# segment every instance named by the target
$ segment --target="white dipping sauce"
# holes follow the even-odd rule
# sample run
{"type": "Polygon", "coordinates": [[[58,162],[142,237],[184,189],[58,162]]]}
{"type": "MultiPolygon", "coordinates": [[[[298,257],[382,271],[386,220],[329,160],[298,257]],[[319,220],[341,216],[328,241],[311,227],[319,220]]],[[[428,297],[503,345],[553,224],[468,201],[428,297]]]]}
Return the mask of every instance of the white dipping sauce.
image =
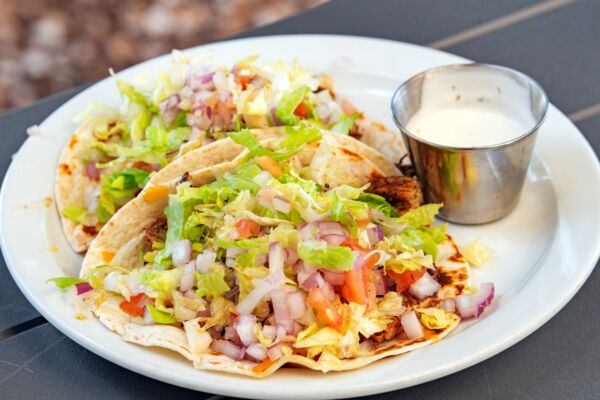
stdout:
{"type": "Polygon", "coordinates": [[[456,70],[427,76],[423,82],[421,98],[421,107],[410,119],[406,127],[408,131],[421,138],[436,144],[455,147],[480,147],[500,144],[514,139],[524,134],[533,128],[535,121],[529,102],[529,90],[508,77],[495,75],[490,76],[488,72],[479,72],[456,70]]]}

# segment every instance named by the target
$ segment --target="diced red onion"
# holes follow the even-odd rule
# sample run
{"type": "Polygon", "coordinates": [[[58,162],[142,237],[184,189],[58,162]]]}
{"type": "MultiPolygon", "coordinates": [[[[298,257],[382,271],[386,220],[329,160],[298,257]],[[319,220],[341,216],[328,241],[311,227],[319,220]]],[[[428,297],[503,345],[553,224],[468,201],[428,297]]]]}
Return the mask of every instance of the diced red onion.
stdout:
{"type": "Polygon", "coordinates": [[[341,235],[346,236],[346,233],[344,228],[341,224],[337,222],[327,221],[316,222],[319,229],[318,236],[323,236],[333,234],[341,235]]]}
{"type": "Polygon", "coordinates": [[[282,121],[277,117],[276,112],[276,107],[272,107],[270,111],[272,121],[275,127],[276,126],[280,126],[284,125],[282,121]]]}
{"type": "Polygon", "coordinates": [[[328,121],[330,116],[331,116],[331,111],[328,105],[328,103],[322,103],[318,105],[317,105],[315,109],[315,110],[321,121],[326,122],[328,121]]]}
{"type": "Polygon", "coordinates": [[[425,274],[418,280],[410,286],[409,291],[411,295],[420,300],[433,295],[440,289],[441,285],[426,271],[425,274]]]}
{"type": "Polygon", "coordinates": [[[263,328],[263,333],[265,337],[271,340],[275,340],[275,339],[277,335],[277,326],[271,325],[264,325],[263,328]]]}
{"type": "Polygon", "coordinates": [[[281,344],[277,344],[267,350],[267,355],[270,360],[276,360],[282,357],[283,355],[281,348],[281,344]]]}
{"type": "Polygon", "coordinates": [[[311,289],[317,286],[317,278],[318,272],[314,272],[310,273],[311,272],[300,271],[297,276],[299,284],[305,289],[311,289]]]}
{"type": "Polygon", "coordinates": [[[147,307],[144,307],[143,316],[143,318],[144,324],[148,325],[152,325],[156,323],[155,322],[150,313],[147,307]]]}
{"type": "Polygon", "coordinates": [[[401,324],[405,332],[409,339],[413,340],[422,338],[424,335],[424,331],[422,326],[415,312],[413,311],[404,313],[401,317],[401,324]]]}
{"type": "Polygon", "coordinates": [[[314,94],[315,101],[318,103],[328,103],[333,101],[333,99],[329,90],[322,90],[314,94]]]}
{"type": "Polygon", "coordinates": [[[359,351],[362,352],[370,352],[372,348],[373,344],[370,340],[365,340],[359,343],[359,351]]]}
{"type": "Polygon", "coordinates": [[[276,242],[270,244],[269,249],[269,269],[271,274],[282,271],[284,262],[283,250],[280,243],[276,242]]]}
{"type": "Polygon", "coordinates": [[[234,258],[239,254],[246,253],[247,251],[246,249],[236,248],[229,248],[227,249],[226,250],[226,258],[234,258]]]}
{"type": "Polygon", "coordinates": [[[229,326],[224,329],[224,333],[223,338],[226,340],[230,341],[235,344],[239,346],[243,345],[242,344],[241,340],[234,326],[229,326]]]}
{"type": "Polygon", "coordinates": [[[180,240],[173,243],[172,248],[172,260],[175,265],[182,265],[187,263],[191,260],[192,250],[192,245],[190,240],[184,239],[185,240],[180,240]]]}
{"type": "Polygon", "coordinates": [[[303,315],[307,308],[305,299],[303,293],[299,291],[295,291],[287,295],[286,303],[289,313],[290,318],[295,319],[299,318],[303,315]]]}
{"type": "Polygon", "coordinates": [[[85,171],[86,169],[86,174],[90,180],[99,180],[101,174],[101,170],[96,167],[96,162],[92,161],[91,161],[86,164],[85,171]]]}
{"type": "Polygon", "coordinates": [[[293,330],[293,320],[290,315],[290,311],[287,304],[287,292],[284,290],[279,288],[271,291],[270,293],[276,322],[279,325],[283,326],[286,330],[286,332],[291,334],[293,330]]]}
{"type": "Polygon", "coordinates": [[[449,299],[445,299],[440,302],[440,307],[444,310],[448,312],[454,312],[456,309],[455,299],[451,298],[447,298],[449,299]]]}
{"type": "Polygon", "coordinates": [[[493,283],[482,283],[479,289],[475,295],[467,294],[463,294],[456,297],[455,301],[456,309],[461,318],[478,318],[484,310],[493,300],[495,290],[493,283]]]}
{"type": "Polygon", "coordinates": [[[186,292],[190,290],[194,286],[195,280],[196,264],[193,260],[184,266],[184,272],[181,279],[179,289],[182,292],[186,292]]]}
{"type": "Polygon", "coordinates": [[[255,77],[248,83],[254,87],[254,89],[259,89],[265,86],[266,80],[260,76],[257,76],[255,77]]]}
{"type": "Polygon", "coordinates": [[[345,281],[345,277],[343,272],[339,271],[321,270],[321,274],[322,274],[324,280],[335,286],[342,285],[343,285],[345,281]]]}
{"type": "Polygon", "coordinates": [[[77,295],[81,295],[90,291],[94,289],[93,288],[88,282],[82,282],[75,284],[77,295]]]}
{"type": "Polygon", "coordinates": [[[282,212],[282,213],[286,214],[290,213],[291,209],[291,202],[285,198],[281,196],[276,195],[272,200],[273,207],[278,211],[282,212]]]}
{"type": "Polygon", "coordinates": [[[305,312],[301,317],[296,319],[296,321],[303,325],[308,326],[309,326],[314,322],[315,318],[312,308],[308,308],[305,312]]]}
{"type": "Polygon", "coordinates": [[[218,353],[221,353],[237,361],[243,359],[246,350],[242,347],[238,346],[233,343],[226,340],[217,340],[212,342],[211,346],[212,350],[218,353]]]}
{"type": "Polygon", "coordinates": [[[169,124],[175,120],[180,110],[178,106],[181,100],[179,94],[174,94],[164,99],[166,100],[161,101],[158,105],[159,110],[164,121],[169,124]]]}
{"type": "Polygon", "coordinates": [[[236,331],[240,339],[244,346],[248,346],[252,344],[257,342],[258,340],[254,332],[254,327],[257,321],[256,316],[252,314],[242,314],[237,317],[236,323],[236,331]]]}
{"type": "Polygon", "coordinates": [[[250,314],[256,306],[269,292],[283,283],[285,276],[281,270],[275,273],[270,275],[257,283],[252,291],[236,306],[236,310],[241,314],[250,314]]]}
{"type": "Polygon", "coordinates": [[[370,244],[374,245],[378,243],[383,240],[384,237],[382,228],[380,226],[377,226],[370,228],[367,232],[370,244]]]}
{"type": "Polygon", "coordinates": [[[319,231],[316,224],[311,222],[299,229],[302,240],[307,241],[305,240],[310,240],[315,238],[319,231]]]}
{"type": "Polygon", "coordinates": [[[292,247],[290,247],[285,249],[285,255],[284,266],[292,266],[296,264],[299,259],[299,257],[298,253],[296,249],[292,247]]]}
{"type": "Polygon", "coordinates": [[[377,296],[381,296],[385,295],[388,291],[388,283],[386,278],[382,272],[382,271],[378,270],[373,272],[373,277],[375,278],[374,282],[376,290],[376,294],[377,296]]]}
{"type": "Polygon", "coordinates": [[[316,278],[318,287],[322,290],[327,297],[332,301],[335,299],[335,292],[332,286],[329,282],[326,282],[320,274],[317,274],[316,278]]]}
{"type": "Polygon", "coordinates": [[[342,243],[347,239],[347,237],[343,235],[334,234],[331,234],[327,235],[319,236],[321,237],[319,238],[327,242],[330,246],[335,247],[339,246],[342,243]]]}
{"type": "Polygon", "coordinates": [[[211,250],[207,250],[197,256],[195,263],[196,270],[201,273],[208,273],[209,266],[213,264],[216,260],[216,252],[211,250]]]}
{"type": "Polygon", "coordinates": [[[257,344],[253,344],[249,346],[248,346],[246,350],[246,354],[251,357],[258,361],[262,361],[266,359],[267,357],[267,351],[257,344]]]}
{"type": "Polygon", "coordinates": [[[354,251],[354,257],[353,270],[357,271],[360,270],[364,267],[366,261],[364,257],[360,252],[354,251]]]}

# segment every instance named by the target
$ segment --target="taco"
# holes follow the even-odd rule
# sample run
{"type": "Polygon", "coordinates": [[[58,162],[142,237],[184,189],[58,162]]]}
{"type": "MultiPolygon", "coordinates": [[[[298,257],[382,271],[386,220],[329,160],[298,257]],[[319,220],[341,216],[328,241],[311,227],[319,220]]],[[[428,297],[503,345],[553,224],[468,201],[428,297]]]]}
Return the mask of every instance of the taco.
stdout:
{"type": "MultiPolygon", "coordinates": [[[[460,299],[471,274],[467,263],[445,231],[446,226],[433,226],[434,217],[440,205],[422,205],[400,214],[383,197],[367,191],[369,182],[398,174],[395,165],[352,138],[305,127],[282,129],[263,141],[256,132],[246,131],[231,134],[230,140],[245,146],[243,151],[226,150],[229,160],[217,165],[202,164],[204,148],[193,151],[195,163],[174,162],[186,178],[162,185],[148,185],[139,196],[118,211],[90,247],[78,279],[55,280],[60,287],[74,286],[74,302],[82,314],[88,306],[105,326],[135,344],[168,348],[191,360],[196,368],[236,373],[257,377],[268,376],[284,365],[301,366],[325,372],[358,368],[382,358],[411,351],[442,339],[461,322],[455,307],[467,307],[460,299]]],[[[476,301],[478,308],[489,304],[489,296],[476,301]]]]}
{"type": "Polygon", "coordinates": [[[330,76],[310,74],[297,64],[271,63],[257,65],[255,56],[239,61],[230,69],[214,63],[207,56],[197,61],[175,51],[170,72],[161,72],[155,80],[139,76],[131,82],[117,80],[117,86],[124,100],[120,110],[94,103],[82,116],[83,121],[62,152],[56,174],[55,194],[65,233],[74,250],[85,251],[103,225],[125,204],[136,196],[155,173],[193,149],[204,146],[226,137],[225,132],[295,125],[302,121],[342,135],[352,135],[381,150],[393,161],[398,161],[405,152],[399,137],[361,113],[349,103],[336,97],[330,76]]]}

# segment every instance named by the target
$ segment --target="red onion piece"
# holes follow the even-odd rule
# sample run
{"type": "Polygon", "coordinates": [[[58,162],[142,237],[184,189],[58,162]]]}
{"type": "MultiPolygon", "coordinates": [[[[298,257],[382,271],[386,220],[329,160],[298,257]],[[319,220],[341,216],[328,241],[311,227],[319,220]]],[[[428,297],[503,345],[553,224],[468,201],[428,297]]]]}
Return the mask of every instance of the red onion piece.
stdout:
{"type": "Polygon", "coordinates": [[[302,240],[307,241],[305,240],[310,240],[315,238],[319,231],[316,224],[311,222],[299,229],[302,240]]]}
{"type": "Polygon", "coordinates": [[[90,291],[94,289],[93,288],[88,282],[82,282],[75,284],[77,295],[81,295],[90,291]]]}
{"type": "Polygon", "coordinates": [[[346,236],[346,232],[344,228],[341,224],[337,222],[327,221],[316,222],[319,229],[318,236],[323,236],[333,234],[341,235],[346,236]]]}
{"type": "Polygon", "coordinates": [[[367,231],[369,242],[372,246],[378,243],[383,240],[384,237],[382,228],[380,226],[376,226],[371,228],[367,231]]]}
{"type": "Polygon", "coordinates": [[[172,246],[172,260],[175,265],[182,265],[187,263],[191,260],[192,250],[192,246],[191,241],[185,239],[178,241],[174,242],[172,246]]]}
{"type": "Polygon", "coordinates": [[[358,271],[356,270],[361,270],[364,266],[366,261],[363,255],[360,253],[356,251],[354,251],[354,257],[353,270],[358,271]]]}
{"type": "Polygon", "coordinates": [[[413,340],[422,338],[424,336],[424,332],[423,328],[414,311],[404,313],[401,317],[401,324],[405,332],[409,339],[413,340]]]}
{"type": "Polygon", "coordinates": [[[216,260],[216,253],[211,250],[207,250],[197,256],[195,263],[196,270],[201,273],[208,273],[209,266],[213,264],[216,260]]]}
{"type": "Polygon", "coordinates": [[[335,247],[339,246],[342,243],[347,239],[346,236],[342,235],[334,234],[330,234],[326,235],[320,236],[321,239],[327,242],[330,246],[335,247]]]}
{"type": "Polygon", "coordinates": [[[254,359],[258,361],[262,361],[266,359],[267,357],[267,351],[257,344],[253,344],[249,346],[248,346],[246,350],[246,354],[254,359]]]}
{"type": "Polygon", "coordinates": [[[181,279],[179,289],[182,292],[186,292],[190,290],[194,286],[195,280],[196,264],[193,260],[184,266],[184,272],[181,279]]]}
{"type": "Polygon", "coordinates": [[[267,355],[270,360],[276,360],[282,357],[283,355],[281,348],[281,344],[277,344],[267,350],[267,355]]]}
{"type": "Polygon", "coordinates": [[[212,350],[218,353],[221,353],[237,361],[243,359],[246,350],[242,347],[238,346],[233,343],[226,340],[217,340],[212,342],[211,346],[212,350]]]}
{"type": "Polygon", "coordinates": [[[318,287],[322,290],[329,300],[333,301],[335,298],[335,292],[331,284],[330,283],[325,281],[320,274],[317,274],[316,278],[318,287]]]}
{"type": "Polygon", "coordinates": [[[179,94],[174,94],[161,101],[158,105],[158,107],[161,115],[166,124],[172,123],[176,118],[180,110],[178,106],[181,100],[179,94]]]}
{"type": "Polygon", "coordinates": [[[287,304],[287,292],[283,289],[278,288],[271,291],[271,294],[270,292],[276,323],[280,325],[285,328],[286,332],[291,334],[293,330],[293,320],[290,315],[290,311],[287,304]]]}
{"type": "Polygon", "coordinates": [[[410,286],[409,291],[411,295],[420,300],[433,295],[440,289],[441,286],[427,271],[422,277],[410,286]]]}
{"type": "Polygon", "coordinates": [[[229,326],[225,328],[223,338],[226,340],[230,341],[235,344],[242,347],[242,343],[240,338],[234,326],[229,326]]]}
{"type": "Polygon", "coordinates": [[[382,271],[378,270],[373,273],[375,287],[376,289],[376,294],[377,296],[381,296],[385,295],[388,291],[389,290],[388,286],[388,282],[382,271]]]}
{"type": "Polygon", "coordinates": [[[475,295],[467,294],[463,294],[456,297],[455,302],[457,311],[461,318],[478,318],[484,310],[486,306],[490,305],[493,300],[495,290],[493,283],[482,283],[479,289],[475,295]]]}
{"type": "Polygon", "coordinates": [[[280,243],[276,242],[277,243],[271,243],[269,247],[269,269],[271,274],[282,271],[283,269],[284,259],[283,250],[280,243]]]}
{"type": "Polygon", "coordinates": [[[85,171],[86,169],[86,174],[90,180],[93,180],[98,181],[100,177],[101,173],[101,170],[96,167],[96,163],[95,161],[91,161],[86,164],[85,171]]]}
{"type": "Polygon", "coordinates": [[[236,306],[236,310],[241,314],[249,314],[264,297],[275,288],[281,285],[285,278],[283,271],[279,271],[273,274],[272,274],[260,281],[250,293],[236,306]]]}
{"type": "Polygon", "coordinates": [[[290,212],[292,208],[291,203],[291,202],[285,198],[281,196],[276,195],[272,200],[272,204],[275,209],[276,210],[285,214],[291,213],[290,212]]]}
{"type": "Polygon", "coordinates": [[[265,337],[271,340],[275,340],[275,339],[277,335],[277,326],[271,325],[264,325],[263,328],[263,333],[265,337]]]}
{"type": "Polygon", "coordinates": [[[441,300],[440,307],[447,312],[455,312],[456,308],[456,306],[455,299],[452,298],[441,300]]]}
{"type": "Polygon", "coordinates": [[[287,294],[286,304],[289,311],[290,318],[295,319],[299,318],[303,315],[307,308],[305,299],[303,293],[299,291],[295,291],[287,294]]]}
{"type": "Polygon", "coordinates": [[[320,274],[317,272],[310,273],[308,272],[302,271],[298,273],[298,281],[301,286],[305,289],[311,289],[317,286],[317,276],[320,274]]]}
{"type": "Polygon", "coordinates": [[[359,351],[362,352],[370,352],[372,348],[373,344],[370,340],[365,340],[359,343],[359,351]]]}
{"type": "Polygon", "coordinates": [[[331,116],[331,111],[327,103],[320,103],[315,109],[315,110],[321,121],[326,122],[328,121],[330,116],[331,116]]]}
{"type": "Polygon", "coordinates": [[[254,343],[259,342],[254,332],[254,327],[257,322],[256,316],[252,314],[242,314],[238,316],[236,321],[236,325],[235,329],[241,341],[244,346],[248,346],[254,343]]]}
{"type": "Polygon", "coordinates": [[[285,249],[285,256],[284,265],[287,266],[291,266],[295,265],[298,261],[299,260],[299,256],[297,251],[294,247],[290,247],[285,249]]]}
{"type": "Polygon", "coordinates": [[[277,117],[276,112],[276,108],[275,106],[271,108],[270,112],[272,121],[275,127],[276,126],[280,126],[284,125],[282,121],[277,117]]]}
{"type": "Polygon", "coordinates": [[[321,274],[322,274],[324,280],[335,286],[343,285],[345,281],[345,278],[344,273],[339,271],[321,270],[321,274]]]}

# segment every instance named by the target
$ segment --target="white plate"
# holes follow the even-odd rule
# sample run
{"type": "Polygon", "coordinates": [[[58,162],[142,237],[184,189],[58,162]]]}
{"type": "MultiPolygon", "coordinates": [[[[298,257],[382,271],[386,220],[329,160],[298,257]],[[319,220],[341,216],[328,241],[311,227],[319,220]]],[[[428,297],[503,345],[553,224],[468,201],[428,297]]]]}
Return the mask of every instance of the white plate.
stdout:
{"type": "MultiPolygon", "coordinates": [[[[550,107],[547,119],[540,132],[535,154],[520,203],[511,215],[496,223],[471,227],[453,225],[448,228],[460,244],[479,236],[496,251],[496,257],[482,269],[474,271],[475,281],[494,281],[498,292],[494,307],[476,322],[462,325],[459,331],[439,343],[403,356],[390,358],[352,372],[323,374],[300,369],[286,368],[263,380],[195,370],[187,361],[173,354],[126,343],[94,320],[79,321],[74,319],[60,292],[44,282],[51,277],[77,273],[80,257],[71,252],[63,236],[54,207],[24,207],[52,195],[55,166],[60,151],[75,127],[72,119],[93,100],[117,105],[118,96],[113,77],[91,87],[67,102],[41,124],[43,134],[28,139],[14,158],[2,188],[0,210],[1,246],[11,273],[24,294],[43,316],[69,337],[100,356],[131,370],[172,384],[203,391],[242,397],[265,398],[325,398],[358,396],[397,389],[425,382],[463,369],[494,355],[519,341],[546,322],[569,301],[592,271],[600,252],[600,168],[596,156],[577,128],[556,108],[550,107]],[[51,245],[59,248],[57,253],[49,251],[51,245]]],[[[192,55],[211,49],[219,60],[230,63],[246,55],[259,54],[266,60],[297,58],[313,70],[334,72],[337,90],[372,116],[390,125],[389,104],[392,92],[403,80],[420,71],[438,65],[467,61],[450,54],[398,42],[356,37],[301,35],[268,37],[224,42],[191,49],[187,52],[192,55]]],[[[121,75],[126,79],[141,71],[153,71],[167,66],[170,58],[163,56],[124,71],[121,75]]]]}

